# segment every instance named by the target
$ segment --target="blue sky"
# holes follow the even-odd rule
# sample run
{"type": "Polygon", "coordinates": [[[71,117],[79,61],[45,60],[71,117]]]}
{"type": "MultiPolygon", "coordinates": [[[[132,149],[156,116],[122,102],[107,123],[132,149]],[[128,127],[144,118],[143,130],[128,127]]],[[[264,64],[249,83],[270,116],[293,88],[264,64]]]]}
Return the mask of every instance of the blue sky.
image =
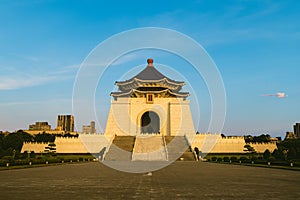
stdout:
{"type": "MultiPolygon", "coordinates": [[[[93,48],[110,36],[129,29],[145,27],[160,27],[173,29],[189,36],[202,45],[217,65],[222,76],[227,94],[227,114],[223,132],[227,135],[237,135],[269,133],[273,136],[283,136],[286,131],[292,131],[292,125],[300,120],[300,86],[299,82],[300,64],[300,3],[296,1],[146,1],[57,1],[53,0],[15,1],[1,0],[0,12],[0,130],[27,129],[28,125],[38,121],[49,121],[53,128],[56,126],[56,118],[58,114],[72,113],[72,95],[75,78],[80,65],[93,48]],[[275,94],[282,91],[287,94],[288,98],[278,98],[274,96],[262,96],[262,94],[275,94]]],[[[117,74],[99,85],[107,90],[104,94],[99,95],[99,101],[95,106],[99,112],[99,120],[103,130],[109,106],[109,94],[114,88],[113,84],[123,74],[117,74]]],[[[156,62],[172,66],[173,62],[157,52],[140,52],[140,57],[135,56],[118,64],[124,66],[124,70],[129,70],[145,63],[148,54],[154,57],[156,62]]],[[[204,131],[209,117],[209,107],[208,94],[203,83],[199,80],[200,88],[203,88],[203,99],[200,106],[201,113],[198,131],[204,131]]],[[[86,121],[80,123],[87,124],[94,118],[87,116],[86,121]]],[[[113,66],[107,73],[115,73],[113,66]]],[[[182,66],[186,63],[178,61],[182,66]]],[[[194,85],[197,80],[191,80],[194,85]]],[[[180,67],[173,67],[180,71],[180,67]]]]}

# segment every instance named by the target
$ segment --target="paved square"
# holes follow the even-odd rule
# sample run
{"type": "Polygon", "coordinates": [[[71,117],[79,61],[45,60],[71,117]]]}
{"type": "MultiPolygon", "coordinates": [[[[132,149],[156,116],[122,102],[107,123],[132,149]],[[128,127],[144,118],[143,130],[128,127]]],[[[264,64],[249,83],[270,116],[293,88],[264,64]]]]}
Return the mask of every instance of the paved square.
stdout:
{"type": "Polygon", "coordinates": [[[35,168],[0,171],[0,199],[110,199],[300,199],[300,171],[295,171],[263,168],[198,162],[176,162],[161,170],[153,172],[152,177],[145,174],[133,174],[116,171],[96,162],[94,163],[70,164],[35,168]]]}

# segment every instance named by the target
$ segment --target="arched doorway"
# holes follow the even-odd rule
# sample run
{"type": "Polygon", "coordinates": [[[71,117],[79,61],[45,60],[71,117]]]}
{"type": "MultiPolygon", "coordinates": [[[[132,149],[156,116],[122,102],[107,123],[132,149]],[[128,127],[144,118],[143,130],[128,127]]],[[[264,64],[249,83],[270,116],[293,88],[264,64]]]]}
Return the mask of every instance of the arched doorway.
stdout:
{"type": "Polygon", "coordinates": [[[152,111],[148,111],[144,113],[141,118],[141,133],[144,134],[146,133],[151,134],[156,133],[157,135],[160,131],[160,119],[158,115],[154,112],[152,111]]]}

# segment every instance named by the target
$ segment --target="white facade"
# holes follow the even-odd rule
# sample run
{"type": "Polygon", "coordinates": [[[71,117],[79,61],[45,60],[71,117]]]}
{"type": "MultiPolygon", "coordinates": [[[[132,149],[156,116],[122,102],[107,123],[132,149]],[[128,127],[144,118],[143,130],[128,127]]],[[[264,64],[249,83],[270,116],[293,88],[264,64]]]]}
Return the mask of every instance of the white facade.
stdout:
{"type": "Polygon", "coordinates": [[[153,103],[147,103],[146,98],[119,98],[115,100],[112,100],[111,105],[110,111],[107,122],[105,134],[110,135],[110,134],[119,136],[126,135],[130,135],[134,136],[143,134],[141,130],[142,116],[146,111],[151,111],[157,114],[159,118],[159,132],[155,133],[157,134],[169,136],[183,135],[188,134],[195,133],[194,126],[190,109],[190,104],[189,100],[185,100],[181,98],[165,98],[159,97],[153,99],[153,103]]]}

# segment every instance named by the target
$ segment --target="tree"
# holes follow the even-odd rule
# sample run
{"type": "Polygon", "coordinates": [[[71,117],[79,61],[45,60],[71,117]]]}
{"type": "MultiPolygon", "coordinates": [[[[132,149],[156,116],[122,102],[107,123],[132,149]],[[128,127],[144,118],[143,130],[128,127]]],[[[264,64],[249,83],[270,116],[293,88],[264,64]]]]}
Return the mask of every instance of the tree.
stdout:
{"type": "Polygon", "coordinates": [[[35,152],[33,151],[31,151],[29,156],[31,157],[29,158],[35,158],[36,156],[35,152]]]}
{"type": "Polygon", "coordinates": [[[284,160],[284,155],[282,151],[278,149],[275,149],[272,154],[273,157],[277,160],[284,160]]]}
{"type": "Polygon", "coordinates": [[[296,159],[297,154],[295,148],[290,148],[287,153],[287,159],[290,160],[296,159]]]}
{"type": "Polygon", "coordinates": [[[250,143],[253,142],[253,137],[250,135],[246,135],[248,136],[244,136],[244,139],[246,143],[250,143]]]}
{"type": "Polygon", "coordinates": [[[195,147],[194,150],[195,151],[197,156],[199,157],[199,151],[198,147],[195,147]]]}
{"type": "Polygon", "coordinates": [[[251,145],[247,144],[243,147],[245,148],[244,151],[248,153],[255,153],[256,151],[255,150],[251,145]]]}
{"type": "Polygon", "coordinates": [[[35,135],[35,141],[38,142],[54,142],[55,138],[55,135],[53,135],[48,133],[44,133],[40,134],[41,133],[35,135]]]}
{"type": "Polygon", "coordinates": [[[23,145],[23,139],[21,135],[16,132],[15,133],[11,133],[4,138],[3,143],[3,149],[5,150],[12,149],[9,151],[11,151],[10,155],[12,155],[12,151],[15,149],[18,152],[20,152],[23,145]]]}
{"type": "Polygon", "coordinates": [[[20,134],[20,136],[23,140],[23,142],[30,142],[34,140],[33,137],[34,136],[22,130],[19,130],[16,132],[19,136],[20,134]]]}
{"type": "MultiPolygon", "coordinates": [[[[250,155],[251,155],[252,155],[251,157],[253,158],[253,153],[254,155],[256,153],[255,149],[251,146],[248,144],[247,144],[243,147],[245,148],[244,151],[250,155]]],[[[250,158],[250,157],[249,155],[249,160],[250,158]]]]}
{"type": "Polygon", "coordinates": [[[267,149],[266,149],[263,154],[263,158],[266,160],[270,160],[269,159],[271,155],[271,152],[267,149]]]}
{"type": "Polygon", "coordinates": [[[45,147],[45,152],[50,154],[51,155],[55,155],[56,151],[56,144],[54,142],[50,142],[52,143],[49,143],[47,147],[45,147]]]}
{"type": "Polygon", "coordinates": [[[246,143],[266,143],[271,141],[271,136],[268,134],[262,134],[258,136],[253,136],[249,135],[245,136],[244,137],[246,143]]]}
{"type": "Polygon", "coordinates": [[[277,142],[277,147],[280,153],[281,152],[283,155],[283,160],[290,159],[296,160],[300,160],[300,139],[287,139],[278,143],[277,142]]]}

